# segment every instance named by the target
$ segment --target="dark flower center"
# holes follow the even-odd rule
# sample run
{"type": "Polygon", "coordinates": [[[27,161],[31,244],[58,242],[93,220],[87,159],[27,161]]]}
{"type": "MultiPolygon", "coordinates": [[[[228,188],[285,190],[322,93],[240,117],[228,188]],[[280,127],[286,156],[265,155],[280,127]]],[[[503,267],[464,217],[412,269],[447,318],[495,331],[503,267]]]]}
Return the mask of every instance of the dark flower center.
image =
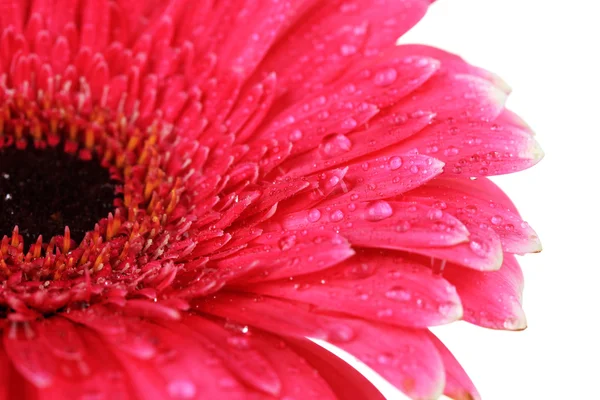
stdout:
{"type": "Polygon", "coordinates": [[[63,235],[66,225],[70,230],[71,238],[78,243],[82,240],[86,232],[93,229],[95,224],[114,210],[115,190],[115,181],[111,180],[109,171],[101,166],[99,160],[94,156],[89,160],[83,160],[76,155],[65,152],[61,143],[55,147],[36,148],[31,142],[25,149],[21,150],[13,146],[0,149],[0,237],[5,235],[10,236],[16,224],[19,228],[19,234],[23,236],[26,248],[35,242],[40,234],[47,243],[53,235],[63,235]]]}

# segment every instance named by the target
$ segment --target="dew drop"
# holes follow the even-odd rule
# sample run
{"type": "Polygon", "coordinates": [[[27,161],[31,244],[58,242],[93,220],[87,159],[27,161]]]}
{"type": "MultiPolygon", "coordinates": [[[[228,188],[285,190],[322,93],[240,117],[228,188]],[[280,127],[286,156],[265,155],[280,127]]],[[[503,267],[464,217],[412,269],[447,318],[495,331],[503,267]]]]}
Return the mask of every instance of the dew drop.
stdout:
{"type": "Polygon", "coordinates": [[[427,215],[430,220],[438,220],[442,218],[443,214],[443,212],[439,209],[433,208],[428,211],[427,215]]]}
{"type": "Polygon", "coordinates": [[[333,328],[333,330],[329,332],[330,338],[333,342],[340,342],[344,343],[349,342],[355,338],[355,331],[351,327],[344,325],[338,325],[333,328]]]}
{"type": "Polygon", "coordinates": [[[352,142],[343,134],[336,134],[325,137],[319,148],[320,152],[323,156],[328,158],[337,156],[346,152],[350,150],[352,146],[352,142]]]}
{"type": "Polygon", "coordinates": [[[294,235],[290,235],[281,238],[278,243],[281,250],[284,251],[288,250],[293,247],[296,243],[296,236],[294,235]]]}
{"type": "Polygon", "coordinates": [[[498,225],[503,222],[503,217],[499,215],[494,215],[490,220],[493,225],[498,225]]]}
{"type": "Polygon", "coordinates": [[[303,134],[302,135],[302,131],[298,129],[296,129],[292,131],[289,136],[290,141],[295,142],[301,139],[303,134]]]}
{"type": "Polygon", "coordinates": [[[352,45],[345,44],[340,47],[340,52],[345,56],[349,56],[354,54],[358,51],[357,50],[356,46],[352,45]]]}
{"type": "Polygon", "coordinates": [[[341,210],[337,210],[332,213],[331,213],[330,217],[331,221],[336,222],[337,222],[343,219],[344,217],[344,215],[342,211],[341,210]]]}
{"type": "Polygon", "coordinates": [[[308,216],[308,220],[311,222],[317,222],[321,217],[321,212],[317,209],[313,209],[309,211],[308,216]]]}
{"type": "Polygon", "coordinates": [[[379,221],[389,217],[393,214],[393,210],[391,206],[388,202],[381,200],[382,201],[377,201],[371,204],[367,208],[367,212],[365,218],[370,221],[379,221]]]}
{"type": "Polygon", "coordinates": [[[191,382],[187,380],[175,380],[168,384],[167,390],[171,398],[178,399],[192,399],[196,397],[196,386],[191,382]]]}
{"type": "Polygon", "coordinates": [[[484,244],[483,244],[479,241],[475,240],[471,240],[469,244],[470,249],[478,256],[483,257],[487,256],[486,255],[486,250],[484,244]]]}
{"type": "Polygon", "coordinates": [[[447,156],[453,156],[458,154],[459,153],[459,149],[455,147],[451,146],[444,150],[444,155],[447,156]]]}
{"type": "Polygon", "coordinates": [[[397,71],[393,68],[386,68],[376,73],[374,79],[374,84],[378,86],[386,86],[392,84],[396,80],[397,76],[397,71]]]}
{"type": "Polygon", "coordinates": [[[397,156],[394,156],[390,158],[389,163],[391,170],[396,170],[400,168],[402,166],[403,162],[401,157],[397,156]]]}
{"type": "Polygon", "coordinates": [[[389,290],[385,292],[385,296],[389,299],[400,301],[406,301],[410,300],[412,296],[410,292],[409,292],[403,288],[398,286],[394,286],[396,287],[393,287],[389,290]]]}

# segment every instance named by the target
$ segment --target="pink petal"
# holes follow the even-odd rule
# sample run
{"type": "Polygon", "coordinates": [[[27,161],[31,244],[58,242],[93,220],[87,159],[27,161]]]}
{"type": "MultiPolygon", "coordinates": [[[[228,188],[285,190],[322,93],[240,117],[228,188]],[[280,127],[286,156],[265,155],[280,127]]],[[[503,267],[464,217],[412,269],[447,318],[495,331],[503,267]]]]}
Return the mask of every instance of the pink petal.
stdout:
{"type": "Polygon", "coordinates": [[[434,210],[416,203],[392,202],[380,200],[372,203],[351,203],[345,206],[337,207],[318,207],[310,210],[302,211],[286,216],[282,223],[285,229],[299,230],[304,229],[339,232],[354,245],[369,247],[396,249],[404,249],[416,247],[450,246],[467,241],[468,232],[465,227],[453,217],[439,210],[434,210]]]}
{"type": "Polygon", "coordinates": [[[429,339],[427,330],[402,328],[383,325],[373,325],[357,320],[347,320],[348,325],[354,333],[352,339],[346,341],[333,343],[362,361],[369,366],[397,388],[412,398],[417,399],[435,399],[441,395],[445,384],[445,375],[443,362],[436,348],[429,339]]]}
{"type": "Polygon", "coordinates": [[[455,286],[464,308],[464,314],[463,319],[474,324],[494,329],[519,330],[525,329],[527,325],[525,315],[521,306],[521,299],[523,284],[523,276],[520,268],[514,256],[509,254],[505,254],[504,261],[501,268],[496,271],[479,272],[453,265],[446,265],[442,275],[455,286]]]}
{"type": "Polygon", "coordinates": [[[474,180],[466,179],[454,179],[443,177],[430,182],[408,193],[406,199],[417,200],[423,204],[432,204],[440,206],[463,222],[470,231],[478,229],[484,232],[489,229],[494,231],[500,240],[505,252],[521,254],[541,251],[541,243],[537,235],[529,225],[521,219],[513,205],[500,188],[487,179],[483,178],[474,180]]]}
{"type": "Polygon", "coordinates": [[[281,301],[270,297],[252,296],[233,293],[220,293],[211,299],[195,301],[194,306],[200,311],[228,318],[242,324],[249,324],[280,335],[296,337],[306,336],[324,339],[354,355],[383,376],[402,391],[415,398],[435,398],[441,394],[444,386],[444,371],[442,361],[437,351],[427,337],[427,331],[374,324],[359,320],[332,317],[312,312],[308,308],[298,304],[281,301]]]}
{"type": "Polygon", "coordinates": [[[326,371],[321,370],[311,363],[311,359],[305,359],[306,353],[298,352],[297,346],[290,346],[281,338],[255,330],[252,330],[250,340],[252,346],[259,350],[264,356],[268,362],[276,368],[281,378],[281,390],[278,398],[283,399],[290,398],[298,399],[309,398],[329,400],[334,400],[339,398],[332,392],[331,382],[327,379],[328,375],[326,371]]]}
{"type": "Polygon", "coordinates": [[[465,226],[469,231],[469,237],[468,242],[449,247],[438,247],[424,248],[416,247],[408,249],[411,252],[429,257],[433,259],[438,259],[456,263],[473,269],[486,271],[491,270],[497,270],[501,266],[503,258],[503,253],[501,243],[499,238],[494,231],[489,228],[482,228],[473,225],[465,224],[465,226]]]}
{"type": "Polygon", "coordinates": [[[448,52],[442,49],[437,48],[425,45],[415,44],[404,44],[396,47],[396,53],[406,55],[415,55],[429,57],[440,61],[440,73],[452,75],[463,74],[474,75],[485,79],[489,81],[499,88],[509,94],[510,88],[500,77],[493,73],[486,70],[469,64],[459,56],[448,52]]]}
{"type": "Polygon", "coordinates": [[[155,356],[143,360],[118,351],[112,352],[120,360],[130,379],[139,397],[155,399],[174,398],[195,399],[201,394],[209,398],[217,398],[222,397],[234,399],[244,398],[246,391],[222,364],[220,360],[183,332],[177,332],[177,324],[169,325],[168,329],[148,322],[138,321],[139,326],[152,340],[157,352],[155,356]]]}
{"type": "Polygon", "coordinates": [[[218,324],[205,318],[187,313],[181,323],[190,329],[190,334],[197,338],[209,350],[222,360],[225,366],[242,381],[247,385],[257,390],[276,396],[281,395],[282,383],[279,375],[273,367],[279,364],[272,364],[265,357],[261,348],[257,345],[253,335],[248,337],[244,334],[231,329],[227,330],[218,324]]]}
{"type": "Polygon", "coordinates": [[[242,287],[244,291],[313,304],[322,310],[342,312],[366,319],[379,321],[409,327],[424,327],[448,323],[458,319],[462,316],[462,306],[453,286],[441,277],[433,274],[430,268],[402,258],[397,254],[372,250],[360,250],[357,255],[330,269],[314,274],[296,277],[292,280],[283,280],[242,287]]]}
{"type": "Polygon", "coordinates": [[[374,2],[366,0],[359,0],[351,4],[341,3],[325,3],[313,8],[303,19],[302,23],[293,28],[277,42],[271,50],[259,69],[259,76],[267,72],[275,71],[282,85],[290,95],[290,99],[298,99],[324,82],[331,80],[348,65],[364,55],[378,55],[381,49],[393,45],[397,39],[418,21],[424,14],[430,1],[424,0],[386,0],[374,2]]]}
{"type": "Polygon", "coordinates": [[[369,159],[350,165],[337,192],[344,192],[339,196],[327,200],[321,205],[341,205],[350,203],[354,201],[369,201],[393,197],[420,186],[442,172],[443,164],[434,158],[418,155],[394,155],[390,157],[379,157],[375,159],[369,159]]]}
{"type": "Polygon", "coordinates": [[[235,321],[243,325],[251,325],[284,336],[307,336],[325,339],[332,333],[328,331],[327,323],[323,317],[317,314],[308,312],[308,305],[297,305],[290,302],[264,296],[221,291],[209,298],[200,298],[192,301],[193,309],[202,312],[235,321]],[[294,318],[288,318],[291,314],[294,318]]]}
{"type": "MultiPolygon", "coordinates": [[[[296,157],[288,160],[281,166],[290,176],[302,176],[326,169],[346,165],[356,159],[396,144],[418,132],[430,124],[435,114],[428,112],[408,114],[401,112],[395,112],[388,109],[370,121],[367,129],[352,132],[347,138],[349,145],[339,147],[343,151],[327,153],[318,148],[296,157]]],[[[390,156],[396,156],[402,153],[395,153],[390,156]]],[[[339,142],[340,138],[334,137],[339,142]]]]}
{"type": "Polygon", "coordinates": [[[254,242],[255,246],[249,247],[218,263],[218,267],[225,268],[247,265],[252,265],[253,272],[240,277],[241,281],[246,282],[279,279],[305,274],[325,269],[346,259],[354,254],[348,242],[341,236],[333,232],[283,230],[279,231],[266,232],[254,242]]]}
{"type": "Polygon", "coordinates": [[[50,386],[53,382],[57,373],[57,363],[54,358],[49,353],[39,332],[39,328],[34,324],[27,322],[22,323],[14,323],[4,330],[3,341],[3,346],[15,369],[37,388],[45,388],[50,386]]]}
{"type": "Polygon", "coordinates": [[[511,173],[531,167],[542,159],[543,153],[539,145],[529,133],[523,129],[503,124],[493,121],[459,121],[451,123],[443,122],[431,125],[398,146],[393,150],[402,152],[415,151],[419,153],[434,156],[447,164],[446,171],[449,175],[478,176],[495,175],[511,173]]]}
{"type": "Polygon", "coordinates": [[[472,75],[460,74],[450,76],[439,73],[431,78],[408,98],[402,100],[390,108],[393,112],[398,113],[422,115],[426,113],[436,113],[436,121],[452,120],[457,121],[489,121],[494,119],[502,112],[507,95],[487,80],[472,75]]]}
{"type": "Polygon", "coordinates": [[[456,400],[480,400],[481,398],[477,390],[466,373],[452,354],[446,347],[433,333],[429,332],[428,338],[436,348],[442,359],[444,366],[446,378],[446,382],[444,390],[444,395],[456,400]]]}
{"type": "MultiPolygon", "coordinates": [[[[346,76],[331,86],[320,91],[319,95],[306,99],[292,106],[275,118],[266,129],[266,134],[275,135],[279,138],[288,137],[294,142],[293,154],[301,153],[316,147],[324,135],[335,133],[344,135],[362,125],[381,109],[392,105],[418,88],[434,74],[439,64],[434,60],[422,57],[394,57],[394,53],[390,51],[363,67],[354,69],[346,76]]],[[[327,154],[327,148],[321,149],[327,154]]]]}
{"type": "Polygon", "coordinates": [[[355,369],[333,353],[310,341],[305,339],[288,339],[286,341],[290,347],[311,365],[318,370],[320,375],[324,378],[335,393],[337,399],[350,399],[355,398],[359,399],[380,400],[386,400],[376,387],[355,369]]]}

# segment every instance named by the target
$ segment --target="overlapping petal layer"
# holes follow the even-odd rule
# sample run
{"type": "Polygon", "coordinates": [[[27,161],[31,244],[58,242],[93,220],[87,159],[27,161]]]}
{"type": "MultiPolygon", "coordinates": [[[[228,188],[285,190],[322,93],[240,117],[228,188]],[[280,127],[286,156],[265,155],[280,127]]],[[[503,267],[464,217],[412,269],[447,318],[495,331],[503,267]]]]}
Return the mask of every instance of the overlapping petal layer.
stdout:
{"type": "Polygon", "coordinates": [[[430,0],[324,1],[304,0],[212,1],[8,0],[0,5],[0,146],[55,145],[65,140],[65,150],[87,160],[93,152],[121,183],[114,213],[97,222],[79,245],[65,235],[40,239],[27,250],[17,228],[0,243],[0,399],[82,397],[105,398],[169,398],[294,399],[377,398],[377,391],[346,364],[316,347],[304,337],[321,338],[351,353],[413,399],[435,399],[443,393],[455,399],[476,399],[480,396],[456,360],[427,327],[461,319],[494,329],[524,329],[525,320],[521,305],[522,275],[514,255],[541,251],[540,241],[504,194],[486,176],[509,173],[533,166],[543,155],[528,126],[503,106],[509,89],[498,77],[443,51],[425,46],[394,46],[394,41],[424,15],[430,0]]]}

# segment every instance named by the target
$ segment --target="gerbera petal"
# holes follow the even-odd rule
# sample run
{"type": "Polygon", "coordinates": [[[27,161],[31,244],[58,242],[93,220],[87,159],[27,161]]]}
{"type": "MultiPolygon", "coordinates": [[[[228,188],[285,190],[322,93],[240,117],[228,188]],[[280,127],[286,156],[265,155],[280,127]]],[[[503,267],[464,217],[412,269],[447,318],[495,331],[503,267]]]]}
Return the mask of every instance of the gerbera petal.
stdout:
{"type": "Polygon", "coordinates": [[[441,247],[419,248],[415,247],[407,249],[415,253],[437,259],[453,262],[477,270],[497,270],[501,266],[503,258],[503,254],[501,242],[498,236],[489,228],[481,228],[478,226],[465,224],[465,228],[469,230],[469,237],[467,242],[448,247],[441,247]]]}
{"type": "Polygon", "coordinates": [[[336,197],[335,193],[327,200],[321,204],[334,206],[346,205],[354,201],[363,202],[393,197],[422,185],[442,172],[444,164],[436,159],[427,156],[417,155],[396,155],[389,157],[379,157],[375,159],[366,159],[358,163],[354,163],[350,165],[337,192],[344,193],[336,197]]]}
{"type": "Polygon", "coordinates": [[[438,351],[428,338],[428,330],[402,328],[383,325],[375,325],[356,320],[346,321],[353,331],[355,336],[350,340],[334,344],[358,358],[407,395],[414,399],[435,399],[441,395],[445,384],[445,378],[444,365],[438,351]]]}
{"type": "Polygon", "coordinates": [[[330,157],[343,150],[327,145],[331,134],[344,135],[362,126],[381,109],[390,106],[422,85],[438,69],[438,63],[434,60],[422,57],[394,57],[393,52],[388,52],[366,66],[352,71],[346,76],[330,86],[322,89],[317,96],[306,99],[290,107],[278,116],[266,127],[261,132],[260,137],[267,136],[291,140],[294,144],[291,154],[298,154],[319,146],[324,155],[330,157]]]}
{"type": "Polygon", "coordinates": [[[497,235],[505,252],[520,254],[541,251],[541,243],[535,231],[521,218],[512,204],[498,186],[487,179],[481,178],[476,180],[441,177],[410,192],[403,199],[416,201],[418,196],[420,204],[428,204],[440,207],[458,218],[472,232],[476,230],[480,231],[490,238],[497,235]],[[486,235],[487,230],[492,230],[496,235],[486,235]]]}
{"type": "Polygon", "coordinates": [[[296,303],[284,302],[273,298],[258,296],[252,296],[230,293],[224,293],[216,296],[209,301],[195,303],[196,309],[219,316],[228,315],[233,320],[245,324],[252,324],[263,329],[285,336],[307,336],[325,339],[360,359],[387,379],[398,388],[414,398],[435,398],[441,394],[444,386],[444,370],[441,358],[427,336],[427,331],[414,329],[377,325],[359,320],[319,315],[296,303]],[[292,312],[295,318],[286,318],[292,312]],[[373,337],[379,338],[374,342],[373,337]]]}
{"type": "MultiPolygon", "coordinates": [[[[337,136],[331,137],[334,141],[327,143],[331,146],[336,145],[341,151],[326,153],[320,147],[288,160],[282,165],[282,169],[292,176],[302,176],[326,169],[345,165],[360,157],[371,154],[400,142],[404,139],[413,135],[430,124],[436,114],[429,112],[406,114],[402,112],[394,112],[389,110],[380,118],[374,118],[365,129],[355,131],[346,138],[337,136]]],[[[397,156],[402,153],[393,153],[390,157],[397,156]]]]}
{"type": "Polygon", "coordinates": [[[433,333],[429,332],[428,337],[432,344],[436,347],[444,365],[446,380],[443,394],[455,400],[480,400],[481,398],[477,390],[470,379],[451,352],[446,347],[433,333]]]}
{"type": "Polygon", "coordinates": [[[339,399],[330,386],[327,371],[321,371],[312,363],[304,357],[306,353],[298,353],[298,346],[290,346],[285,341],[278,337],[262,332],[254,331],[252,335],[252,345],[258,349],[272,365],[275,365],[281,376],[281,391],[278,398],[303,398],[332,400],[339,399]],[[295,371],[290,375],[289,371],[295,371]]]}
{"type": "Polygon", "coordinates": [[[403,152],[414,151],[436,157],[447,164],[446,172],[452,175],[477,176],[496,175],[510,173],[531,167],[541,160],[543,152],[537,142],[528,132],[516,127],[502,124],[494,121],[459,121],[452,123],[440,123],[429,126],[400,145],[393,150],[403,152]]]}
{"type": "Polygon", "coordinates": [[[268,231],[254,241],[254,246],[245,249],[228,258],[218,262],[218,268],[233,268],[248,265],[252,265],[251,271],[239,277],[238,281],[248,282],[278,279],[310,273],[328,268],[352,256],[354,252],[347,240],[334,232],[325,232],[301,230],[280,230],[276,231],[268,231]]]}
{"type": "Polygon", "coordinates": [[[342,312],[366,319],[375,320],[392,324],[410,327],[425,327],[452,322],[462,317],[462,306],[453,286],[440,276],[432,273],[431,269],[389,252],[384,253],[374,250],[365,251],[361,250],[357,255],[330,269],[313,274],[282,280],[241,287],[240,290],[312,304],[322,310],[342,312]]]}
{"type": "Polygon", "coordinates": [[[57,363],[47,350],[35,324],[25,323],[12,323],[10,327],[3,332],[3,346],[15,369],[37,388],[44,388],[51,385],[57,373],[57,363]]]}
{"type": "MultiPolygon", "coordinates": [[[[196,339],[206,344],[207,349],[220,358],[228,369],[247,385],[257,390],[276,396],[281,395],[282,385],[280,377],[274,367],[265,357],[262,350],[256,346],[255,336],[248,337],[243,332],[239,332],[234,329],[227,329],[215,322],[193,314],[188,314],[181,322],[196,339]]],[[[185,333],[181,328],[177,327],[180,332],[185,333]]]]}
{"type": "Polygon", "coordinates": [[[284,228],[293,230],[313,228],[318,229],[323,229],[339,232],[354,245],[366,247],[373,247],[395,249],[403,249],[417,247],[450,246],[467,241],[468,232],[464,225],[450,215],[438,210],[420,205],[416,203],[379,200],[371,203],[351,203],[347,205],[338,207],[319,207],[285,216],[282,224],[284,228]]]}
{"type": "Polygon", "coordinates": [[[455,286],[464,308],[464,314],[463,319],[474,324],[495,329],[520,330],[525,329],[527,325],[525,315],[521,306],[521,297],[523,285],[523,277],[522,272],[514,256],[506,253],[500,270],[480,272],[454,265],[446,265],[442,275],[455,286]]]}
{"type": "Polygon", "coordinates": [[[459,56],[438,48],[430,46],[417,44],[403,44],[395,47],[398,54],[426,56],[440,61],[440,73],[453,75],[462,74],[474,75],[485,79],[489,81],[499,88],[508,93],[510,92],[510,87],[497,75],[491,72],[468,63],[459,56]]]}
{"type": "Polygon", "coordinates": [[[194,398],[201,394],[209,398],[218,398],[222,396],[233,399],[240,399],[245,397],[246,390],[238,381],[223,365],[220,360],[212,355],[196,341],[176,331],[176,325],[167,328],[143,321],[136,321],[140,328],[150,337],[157,350],[156,355],[147,359],[141,359],[127,354],[114,349],[113,353],[121,362],[131,381],[138,396],[146,398],[158,399],[171,398],[194,398]]]}
{"type": "Polygon", "coordinates": [[[260,67],[258,75],[263,71],[276,71],[282,85],[287,90],[290,99],[298,99],[323,83],[335,78],[350,63],[362,55],[377,55],[383,47],[387,47],[417,22],[424,14],[430,2],[426,0],[404,0],[398,1],[382,0],[375,2],[361,0],[349,4],[338,2],[326,3],[314,8],[307,15],[303,23],[291,29],[271,50],[260,67]],[[385,18],[385,23],[380,22],[385,18]]]}
{"type": "Polygon", "coordinates": [[[309,340],[303,339],[296,339],[286,338],[286,342],[297,353],[310,364],[318,370],[320,375],[325,379],[335,393],[338,399],[349,399],[353,398],[375,400],[385,400],[385,398],[373,384],[362,375],[353,367],[334,354],[309,340]]]}

